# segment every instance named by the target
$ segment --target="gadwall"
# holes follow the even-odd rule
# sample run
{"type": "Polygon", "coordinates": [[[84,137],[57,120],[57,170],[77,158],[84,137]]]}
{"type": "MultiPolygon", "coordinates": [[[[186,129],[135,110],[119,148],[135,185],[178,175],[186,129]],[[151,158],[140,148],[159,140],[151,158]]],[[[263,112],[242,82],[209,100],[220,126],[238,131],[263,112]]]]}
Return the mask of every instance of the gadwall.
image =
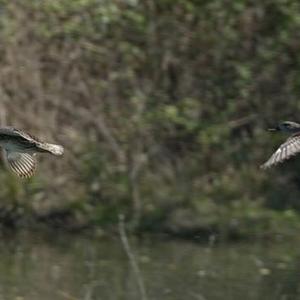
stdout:
{"type": "Polygon", "coordinates": [[[279,131],[291,134],[291,136],[282,144],[280,146],[273,154],[266,163],[265,163],[261,166],[264,170],[265,169],[282,162],[286,160],[300,152],[300,124],[299,124],[295,122],[285,121],[280,123],[277,127],[269,129],[269,131],[279,131]]]}
{"type": "Polygon", "coordinates": [[[2,127],[0,130],[0,145],[4,151],[4,157],[8,165],[12,171],[21,177],[30,177],[34,174],[37,164],[36,157],[36,153],[50,153],[54,155],[63,155],[64,149],[61,145],[51,144],[39,141],[37,139],[21,130],[11,127],[2,127]]]}

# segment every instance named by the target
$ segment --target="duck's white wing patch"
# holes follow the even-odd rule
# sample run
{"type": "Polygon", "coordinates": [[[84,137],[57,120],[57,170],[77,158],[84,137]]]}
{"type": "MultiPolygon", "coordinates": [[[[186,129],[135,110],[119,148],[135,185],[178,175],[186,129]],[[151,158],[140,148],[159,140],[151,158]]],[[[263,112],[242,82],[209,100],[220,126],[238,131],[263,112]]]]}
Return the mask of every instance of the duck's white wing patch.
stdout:
{"type": "Polygon", "coordinates": [[[300,152],[300,135],[298,134],[291,137],[277,149],[275,153],[270,157],[268,161],[261,166],[264,169],[268,168],[272,166],[282,162],[286,160],[300,152]]]}
{"type": "Polygon", "coordinates": [[[27,153],[17,152],[13,151],[9,151],[5,150],[8,166],[9,164],[10,169],[20,177],[24,177],[28,178],[32,176],[36,170],[37,162],[34,155],[31,155],[27,153]]]}

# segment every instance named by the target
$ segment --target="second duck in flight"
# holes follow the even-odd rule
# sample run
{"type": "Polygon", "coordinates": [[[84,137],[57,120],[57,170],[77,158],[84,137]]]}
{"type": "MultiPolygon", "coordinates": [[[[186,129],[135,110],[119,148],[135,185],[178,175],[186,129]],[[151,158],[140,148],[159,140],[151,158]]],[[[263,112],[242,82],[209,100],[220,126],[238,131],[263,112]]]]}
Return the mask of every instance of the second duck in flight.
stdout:
{"type": "Polygon", "coordinates": [[[282,162],[286,160],[300,152],[300,124],[293,122],[289,121],[285,121],[281,123],[276,127],[268,130],[273,131],[280,131],[291,134],[291,135],[273,154],[266,163],[265,163],[261,166],[264,170],[265,169],[282,162]]]}

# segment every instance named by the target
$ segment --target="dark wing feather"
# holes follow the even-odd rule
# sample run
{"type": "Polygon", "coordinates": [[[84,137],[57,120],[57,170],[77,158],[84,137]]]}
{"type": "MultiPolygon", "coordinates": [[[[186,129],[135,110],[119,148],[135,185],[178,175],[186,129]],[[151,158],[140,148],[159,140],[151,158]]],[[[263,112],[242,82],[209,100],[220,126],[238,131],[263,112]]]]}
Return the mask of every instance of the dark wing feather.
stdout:
{"type": "Polygon", "coordinates": [[[276,151],[269,159],[268,161],[261,166],[264,170],[272,166],[282,162],[286,160],[300,152],[300,137],[299,133],[298,133],[288,138],[286,142],[281,145],[280,146],[276,151]]]}
{"type": "Polygon", "coordinates": [[[21,138],[33,143],[37,142],[37,139],[21,130],[17,129],[13,127],[3,127],[1,128],[0,129],[0,138],[6,138],[4,137],[11,138],[21,138]]]}

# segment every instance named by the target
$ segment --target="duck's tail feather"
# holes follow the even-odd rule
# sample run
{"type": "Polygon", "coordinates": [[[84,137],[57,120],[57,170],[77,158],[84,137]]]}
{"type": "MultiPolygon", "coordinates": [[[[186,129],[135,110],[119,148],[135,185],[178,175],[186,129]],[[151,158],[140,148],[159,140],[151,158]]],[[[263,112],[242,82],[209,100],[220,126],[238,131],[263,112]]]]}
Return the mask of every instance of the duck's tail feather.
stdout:
{"type": "Polygon", "coordinates": [[[64,147],[60,145],[47,143],[40,143],[39,146],[40,149],[46,152],[48,152],[54,155],[60,156],[61,155],[64,153],[64,147]]]}

